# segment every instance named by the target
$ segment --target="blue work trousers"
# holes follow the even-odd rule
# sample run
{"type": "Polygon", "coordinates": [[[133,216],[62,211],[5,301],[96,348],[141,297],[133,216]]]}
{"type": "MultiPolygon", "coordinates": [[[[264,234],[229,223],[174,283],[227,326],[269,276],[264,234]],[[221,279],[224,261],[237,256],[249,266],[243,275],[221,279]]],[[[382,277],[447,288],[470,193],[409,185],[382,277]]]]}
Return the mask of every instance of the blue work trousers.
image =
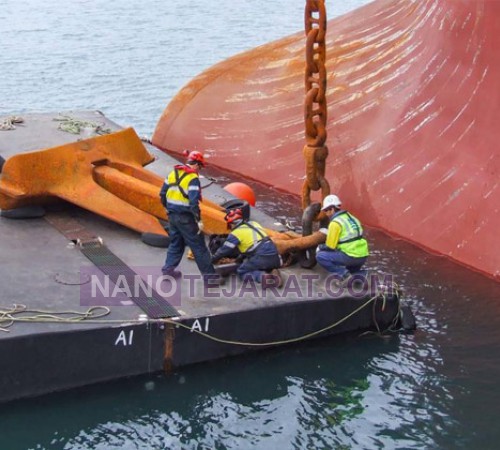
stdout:
{"type": "Polygon", "coordinates": [[[199,229],[196,221],[194,217],[191,213],[169,213],[169,230],[170,244],[167,250],[167,254],[165,264],[162,268],[163,271],[170,268],[175,268],[179,265],[185,250],[186,246],[190,247],[193,253],[196,263],[201,274],[206,275],[215,274],[215,270],[211,260],[211,256],[206,245],[203,233],[198,233],[199,229]]]}
{"type": "Polygon", "coordinates": [[[329,272],[343,277],[349,274],[354,274],[359,272],[366,260],[366,257],[356,258],[350,256],[341,251],[335,250],[323,250],[316,253],[316,258],[319,265],[329,272]]]}
{"type": "Polygon", "coordinates": [[[255,251],[251,256],[247,257],[237,269],[238,276],[243,280],[249,277],[255,281],[260,283],[264,273],[273,269],[279,268],[281,264],[281,259],[274,243],[270,241],[263,242],[255,251]]]}

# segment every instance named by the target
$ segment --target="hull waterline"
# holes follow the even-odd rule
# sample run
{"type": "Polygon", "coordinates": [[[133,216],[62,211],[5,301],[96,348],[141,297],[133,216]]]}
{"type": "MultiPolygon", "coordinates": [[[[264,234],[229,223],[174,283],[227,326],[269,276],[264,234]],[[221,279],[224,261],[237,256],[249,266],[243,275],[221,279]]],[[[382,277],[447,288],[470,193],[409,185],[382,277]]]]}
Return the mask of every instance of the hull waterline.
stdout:
{"type": "MultiPolygon", "coordinates": [[[[328,144],[330,151],[326,173],[334,191],[343,199],[345,205],[369,225],[380,228],[498,279],[500,275],[500,245],[495,234],[500,225],[498,171],[500,165],[497,147],[500,136],[496,115],[500,98],[500,54],[497,43],[500,30],[500,2],[441,0],[413,1],[378,0],[345,16],[329,21],[327,39],[328,103],[328,144]]],[[[304,35],[299,33],[231,58],[205,71],[185,86],[167,107],[159,121],[152,142],[162,149],[177,152],[187,148],[205,150],[213,164],[299,195],[305,172],[302,151],[304,143],[303,107],[304,35]]]]}

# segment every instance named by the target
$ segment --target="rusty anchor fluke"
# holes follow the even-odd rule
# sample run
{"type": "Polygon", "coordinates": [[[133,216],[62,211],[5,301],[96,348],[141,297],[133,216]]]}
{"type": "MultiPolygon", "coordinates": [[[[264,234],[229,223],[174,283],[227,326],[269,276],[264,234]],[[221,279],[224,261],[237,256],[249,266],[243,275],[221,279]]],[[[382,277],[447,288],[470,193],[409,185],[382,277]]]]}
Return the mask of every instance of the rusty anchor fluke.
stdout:
{"type": "MultiPolygon", "coordinates": [[[[47,149],[16,155],[8,159],[3,166],[0,181],[0,209],[9,210],[34,205],[42,205],[57,199],[64,200],[95,213],[140,233],[153,233],[166,236],[167,233],[158,219],[169,220],[159,198],[159,192],[164,179],[142,167],[155,160],[131,127],[121,131],[47,149]]],[[[205,234],[227,234],[227,227],[224,220],[225,212],[221,206],[204,199],[200,206],[205,234]]],[[[267,232],[276,243],[280,252],[285,253],[311,247],[315,241],[313,236],[302,238],[294,233],[282,233],[268,229],[267,232]]]]}
{"type": "MultiPolygon", "coordinates": [[[[162,178],[142,167],[154,160],[132,128],[117,132],[47,149],[13,156],[6,161],[3,167],[0,182],[0,209],[9,210],[32,205],[42,205],[56,198],[65,200],[139,232],[147,232],[167,236],[166,232],[158,219],[168,220],[158,194],[163,182],[162,178]]],[[[212,202],[204,201],[201,206],[202,216],[208,233],[222,233],[226,231],[223,209],[212,202]]]]}

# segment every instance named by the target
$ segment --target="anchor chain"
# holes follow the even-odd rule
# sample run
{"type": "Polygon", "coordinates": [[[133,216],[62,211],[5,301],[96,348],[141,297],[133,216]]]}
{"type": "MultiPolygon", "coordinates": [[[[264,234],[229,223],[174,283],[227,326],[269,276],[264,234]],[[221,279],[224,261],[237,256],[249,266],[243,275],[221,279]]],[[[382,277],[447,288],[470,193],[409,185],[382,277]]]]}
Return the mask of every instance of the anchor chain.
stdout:
{"type": "Polygon", "coordinates": [[[305,89],[305,97],[304,112],[306,143],[303,150],[306,163],[306,177],[302,189],[302,207],[304,211],[311,203],[311,191],[321,190],[322,199],[330,193],[330,187],[325,175],[326,159],[328,155],[328,149],[325,144],[327,136],[326,126],[327,118],[327,106],[326,97],[327,77],[325,64],[326,54],[326,45],[325,40],[327,24],[325,2],[324,0],[306,0],[305,15],[306,50],[305,89]]]}

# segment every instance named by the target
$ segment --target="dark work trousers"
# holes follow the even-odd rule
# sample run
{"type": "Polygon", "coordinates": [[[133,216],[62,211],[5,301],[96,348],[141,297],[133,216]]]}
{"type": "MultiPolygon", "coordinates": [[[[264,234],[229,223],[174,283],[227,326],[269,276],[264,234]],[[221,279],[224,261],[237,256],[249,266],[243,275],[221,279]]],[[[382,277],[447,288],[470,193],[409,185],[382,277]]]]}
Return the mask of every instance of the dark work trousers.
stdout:
{"type": "Polygon", "coordinates": [[[167,254],[165,264],[162,268],[163,271],[169,268],[175,268],[179,265],[185,250],[186,246],[190,247],[193,253],[196,263],[201,274],[206,275],[215,274],[215,270],[211,260],[211,256],[206,245],[203,233],[198,233],[199,229],[196,221],[194,217],[191,213],[169,213],[169,230],[170,244],[167,250],[167,254]]]}
{"type": "Polygon", "coordinates": [[[349,274],[354,274],[358,273],[366,260],[366,257],[356,258],[350,256],[338,250],[324,250],[317,252],[316,257],[318,264],[329,272],[343,277],[349,274]]]}
{"type": "Polygon", "coordinates": [[[261,282],[262,276],[265,272],[277,268],[281,267],[281,259],[274,243],[269,240],[261,244],[250,257],[247,257],[241,265],[237,269],[237,273],[241,280],[251,277],[256,282],[261,282]]]}

